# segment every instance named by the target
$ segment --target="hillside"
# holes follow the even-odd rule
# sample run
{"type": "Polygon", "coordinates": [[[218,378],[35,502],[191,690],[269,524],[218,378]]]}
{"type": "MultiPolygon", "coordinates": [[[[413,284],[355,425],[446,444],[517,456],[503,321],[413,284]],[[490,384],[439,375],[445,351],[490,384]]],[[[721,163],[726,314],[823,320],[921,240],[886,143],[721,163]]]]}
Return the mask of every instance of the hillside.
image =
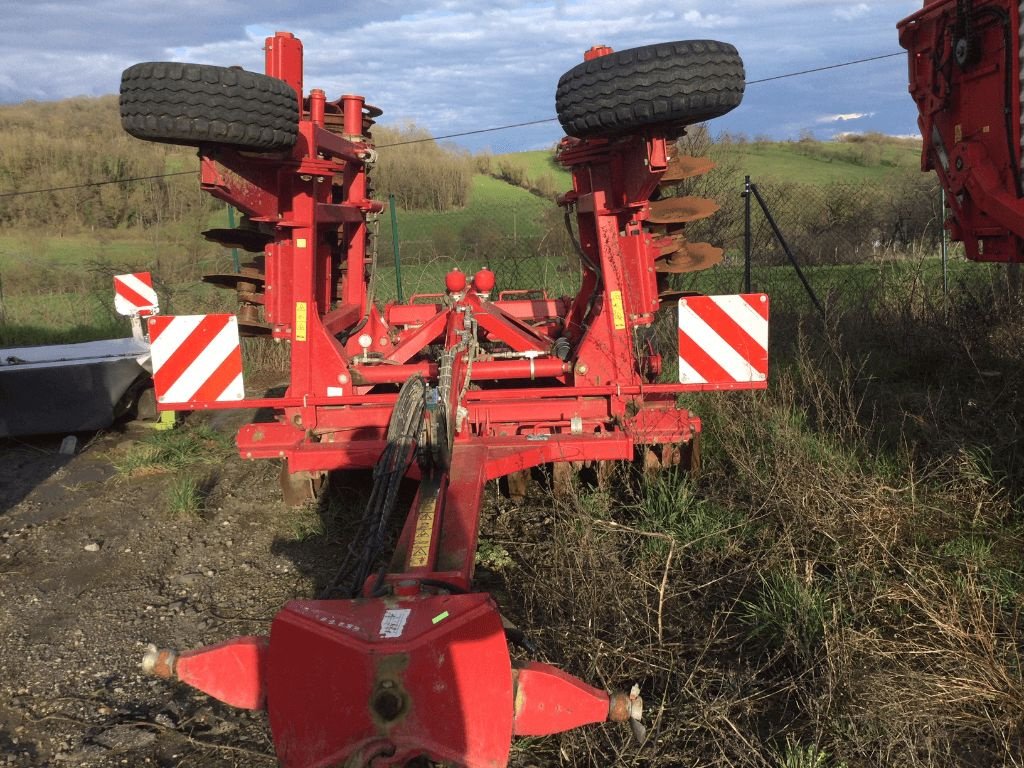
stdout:
{"type": "MultiPolygon", "coordinates": [[[[120,131],[116,96],[0,106],[0,192],[49,191],[0,198],[0,290],[9,323],[29,324],[83,337],[106,332],[109,274],[149,268],[167,285],[195,286],[202,273],[232,268],[231,254],[201,238],[203,228],[228,225],[227,207],[197,191],[195,149],[137,141],[120,131]],[[69,312],[67,297],[88,294],[95,312],[69,312]]],[[[457,264],[469,268],[486,263],[500,264],[506,287],[518,287],[522,276],[532,286],[562,291],[571,271],[564,256],[571,251],[560,211],[550,200],[571,187],[571,177],[547,149],[499,155],[477,154],[434,143],[425,130],[412,126],[379,126],[374,133],[382,151],[373,178],[378,198],[396,194],[401,257],[408,267],[402,276],[409,289],[435,291],[440,271],[457,264]]],[[[920,182],[917,142],[874,135],[831,142],[765,142],[725,136],[715,145],[701,127],[690,131],[688,152],[713,155],[719,170],[691,184],[689,193],[716,198],[724,209],[713,219],[695,226],[694,234],[730,247],[737,243],[742,179],[746,173],[779,199],[777,215],[790,222],[793,233],[816,225],[819,207],[836,232],[835,206],[826,204],[827,189],[838,183],[886,182],[892,188],[920,182]],[[815,185],[796,196],[785,191],[792,184],[815,185]],[[790,213],[784,206],[795,196],[804,201],[790,213]]],[[[386,213],[379,230],[379,297],[395,293],[390,216],[386,213]]],[[[864,222],[889,215],[883,202],[869,194],[870,204],[843,202],[846,218],[864,222]]],[[[894,229],[887,220],[869,224],[884,235],[894,229]]],[[[832,247],[817,231],[811,241],[832,247]]],[[[934,214],[926,207],[919,206],[923,220],[934,214]]]]}
{"type": "Polygon", "coordinates": [[[715,157],[726,158],[740,170],[756,181],[766,180],[813,184],[872,182],[882,182],[893,177],[920,174],[920,140],[901,139],[879,135],[851,136],[839,141],[822,142],[809,140],[782,142],[719,141],[712,153],[715,157]]]}

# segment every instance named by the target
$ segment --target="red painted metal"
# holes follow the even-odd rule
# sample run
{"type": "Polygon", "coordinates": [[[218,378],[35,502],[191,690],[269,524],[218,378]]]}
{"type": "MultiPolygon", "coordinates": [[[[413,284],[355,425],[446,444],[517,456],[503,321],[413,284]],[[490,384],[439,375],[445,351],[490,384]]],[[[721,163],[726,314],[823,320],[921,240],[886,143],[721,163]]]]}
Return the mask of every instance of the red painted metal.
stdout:
{"type": "Polygon", "coordinates": [[[467,283],[466,275],[461,270],[455,269],[447,273],[445,280],[445,286],[448,293],[454,294],[465,290],[467,283]]]}
{"type": "Polygon", "coordinates": [[[552,666],[536,662],[529,662],[513,672],[515,683],[514,693],[515,711],[513,726],[514,734],[518,736],[541,736],[553,734],[585,725],[606,721],[609,717],[611,698],[608,693],[592,687],[552,666]]]}
{"type": "Polygon", "coordinates": [[[269,716],[280,761],[289,768],[337,765],[403,766],[412,758],[423,756],[435,761],[474,768],[497,768],[507,764],[512,734],[512,671],[502,623],[490,596],[481,594],[401,597],[385,600],[289,602],[273,621],[267,668],[269,716]]]}
{"type": "Polygon", "coordinates": [[[179,680],[232,706],[248,709],[263,709],[266,701],[265,666],[268,644],[267,637],[248,636],[235,638],[219,644],[181,653],[177,658],[174,668],[174,674],[179,680]]]}
{"type": "MultiPolygon", "coordinates": [[[[516,672],[517,694],[500,614],[489,596],[472,592],[482,493],[486,481],[549,463],[630,460],[649,444],[665,445],[662,457],[672,457],[700,433],[701,420],[677,404],[678,393],[709,388],[760,389],[765,382],[701,385],[655,383],[659,360],[644,341],[660,307],[654,262],[661,252],[644,226],[650,215],[649,200],[669,162],[667,139],[656,131],[611,141],[565,139],[558,158],[573,174],[573,189],[561,199],[577,216],[581,253],[582,283],[575,297],[548,298],[543,292],[505,292],[494,298],[495,274],[486,268],[471,276],[452,270],[434,293],[380,308],[367,301],[375,217],[383,207],[368,196],[367,174],[376,157],[367,131],[378,113],[355,94],[330,102],[320,90],[302,96],[302,43],[286,32],[267,39],[266,72],[294,85],[302,106],[298,140],[290,153],[261,155],[222,148],[201,150],[201,186],[274,234],[265,249],[264,313],[275,338],[290,343],[291,379],[285,396],[224,403],[194,400],[172,408],[257,407],[273,409],[275,420],[244,426],[236,438],[241,457],[284,459],[292,473],[375,467],[382,458],[399,385],[413,376],[422,376],[433,402],[423,426],[436,429],[433,463],[413,464],[407,475],[420,483],[387,572],[372,575],[363,586],[361,600],[292,601],[274,619],[267,648],[238,667],[249,682],[246,696],[220,683],[238,659],[206,648],[191,655],[189,681],[224,700],[256,702],[265,686],[270,724],[279,759],[285,766],[400,765],[417,756],[466,767],[506,765],[512,735],[550,733],[609,718],[609,696],[554,668],[530,663],[516,672]]],[[[612,52],[601,46],[587,57],[612,52]]]]}
{"type": "Polygon", "coordinates": [[[947,225],[953,240],[963,240],[967,257],[977,261],[1024,262],[1024,194],[1021,185],[1021,57],[1018,51],[1020,17],[1018,0],[928,0],[922,9],[898,23],[900,44],[909,51],[909,89],[919,109],[918,123],[923,137],[922,170],[936,172],[946,194],[952,215],[947,225]]]}

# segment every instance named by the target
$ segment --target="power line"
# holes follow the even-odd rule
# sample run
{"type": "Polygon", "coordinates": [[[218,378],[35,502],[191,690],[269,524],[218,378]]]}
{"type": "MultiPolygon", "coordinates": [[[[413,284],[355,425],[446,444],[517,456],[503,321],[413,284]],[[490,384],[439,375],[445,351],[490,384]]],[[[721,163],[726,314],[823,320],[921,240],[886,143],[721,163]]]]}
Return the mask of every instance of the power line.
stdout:
{"type": "MultiPolygon", "coordinates": [[[[535,120],[418,139],[414,139],[376,146],[381,149],[469,136],[543,124],[558,121],[557,116],[535,120]]],[[[83,183],[75,185],[0,193],[0,198],[84,188],[113,184],[156,179],[197,173],[197,171],[183,171],[148,176],[125,178],[83,183]]],[[[896,52],[783,74],[745,82],[746,86],[764,83],[886,59],[905,55],[905,52],[896,52]]]]}
{"type": "Polygon", "coordinates": [[[835,64],[806,70],[774,76],[746,82],[747,86],[819,72],[890,58],[898,56],[906,56],[906,51],[901,52],[892,53],[835,64]]]}
{"type": "Polygon", "coordinates": [[[446,139],[479,134],[535,125],[556,121],[558,117],[552,117],[548,118],[540,119],[525,122],[450,134],[433,137],[410,140],[383,145],[377,145],[377,149],[387,148],[405,145],[446,139]]]}
{"type": "MultiPolygon", "coordinates": [[[[789,78],[865,63],[906,55],[906,52],[897,52],[834,64],[745,82],[747,86],[789,78]]],[[[441,136],[409,140],[386,145],[378,145],[378,149],[460,137],[552,122],[557,121],[557,117],[550,117],[521,123],[449,134],[441,136]]]]}
{"type": "Polygon", "coordinates": [[[184,171],[138,177],[122,178],[56,187],[0,193],[0,198],[67,190],[92,187],[113,184],[165,178],[169,177],[194,174],[199,171],[184,171]]]}

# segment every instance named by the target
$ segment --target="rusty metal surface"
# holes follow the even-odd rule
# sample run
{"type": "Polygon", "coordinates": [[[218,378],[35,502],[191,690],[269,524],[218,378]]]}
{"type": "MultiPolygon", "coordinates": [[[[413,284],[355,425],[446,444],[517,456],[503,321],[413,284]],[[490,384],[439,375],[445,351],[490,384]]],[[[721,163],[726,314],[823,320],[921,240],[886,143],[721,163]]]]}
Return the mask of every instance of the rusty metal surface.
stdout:
{"type": "Polygon", "coordinates": [[[614,722],[627,722],[630,718],[632,709],[630,697],[627,693],[613,693],[610,698],[608,719],[614,722]]]}
{"type": "Polygon", "coordinates": [[[649,221],[654,224],[687,223],[708,217],[718,211],[720,207],[715,201],[706,198],[691,196],[673,197],[649,202],[650,216],[649,221]]]}
{"type": "Polygon", "coordinates": [[[690,155],[678,155],[671,158],[667,168],[661,177],[661,182],[677,182],[705,174],[716,167],[716,163],[709,158],[704,156],[695,157],[690,155]]]}
{"type": "Polygon", "coordinates": [[[159,649],[153,644],[149,645],[141,663],[141,667],[145,673],[161,678],[168,679],[173,678],[177,655],[172,649],[159,649]]]}
{"type": "Polygon", "coordinates": [[[683,243],[666,257],[655,261],[655,270],[660,273],[679,274],[705,270],[721,262],[725,250],[707,243],[688,243],[683,243]]]}

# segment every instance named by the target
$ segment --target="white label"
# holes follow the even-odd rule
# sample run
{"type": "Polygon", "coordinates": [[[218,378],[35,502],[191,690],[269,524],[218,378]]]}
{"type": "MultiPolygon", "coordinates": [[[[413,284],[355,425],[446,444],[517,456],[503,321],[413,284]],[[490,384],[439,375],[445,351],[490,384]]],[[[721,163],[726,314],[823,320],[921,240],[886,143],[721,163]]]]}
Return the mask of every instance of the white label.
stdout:
{"type": "Polygon", "coordinates": [[[387,609],[382,618],[379,634],[381,638],[399,638],[403,634],[411,609],[406,608],[404,609],[387,609]]]}
{"type": "Polygon", "coordinates": [[[338,387],[329,386],[327,389],[327,397],[339,397],[344,395],[344,390],[342,387],[338,387]]]}

